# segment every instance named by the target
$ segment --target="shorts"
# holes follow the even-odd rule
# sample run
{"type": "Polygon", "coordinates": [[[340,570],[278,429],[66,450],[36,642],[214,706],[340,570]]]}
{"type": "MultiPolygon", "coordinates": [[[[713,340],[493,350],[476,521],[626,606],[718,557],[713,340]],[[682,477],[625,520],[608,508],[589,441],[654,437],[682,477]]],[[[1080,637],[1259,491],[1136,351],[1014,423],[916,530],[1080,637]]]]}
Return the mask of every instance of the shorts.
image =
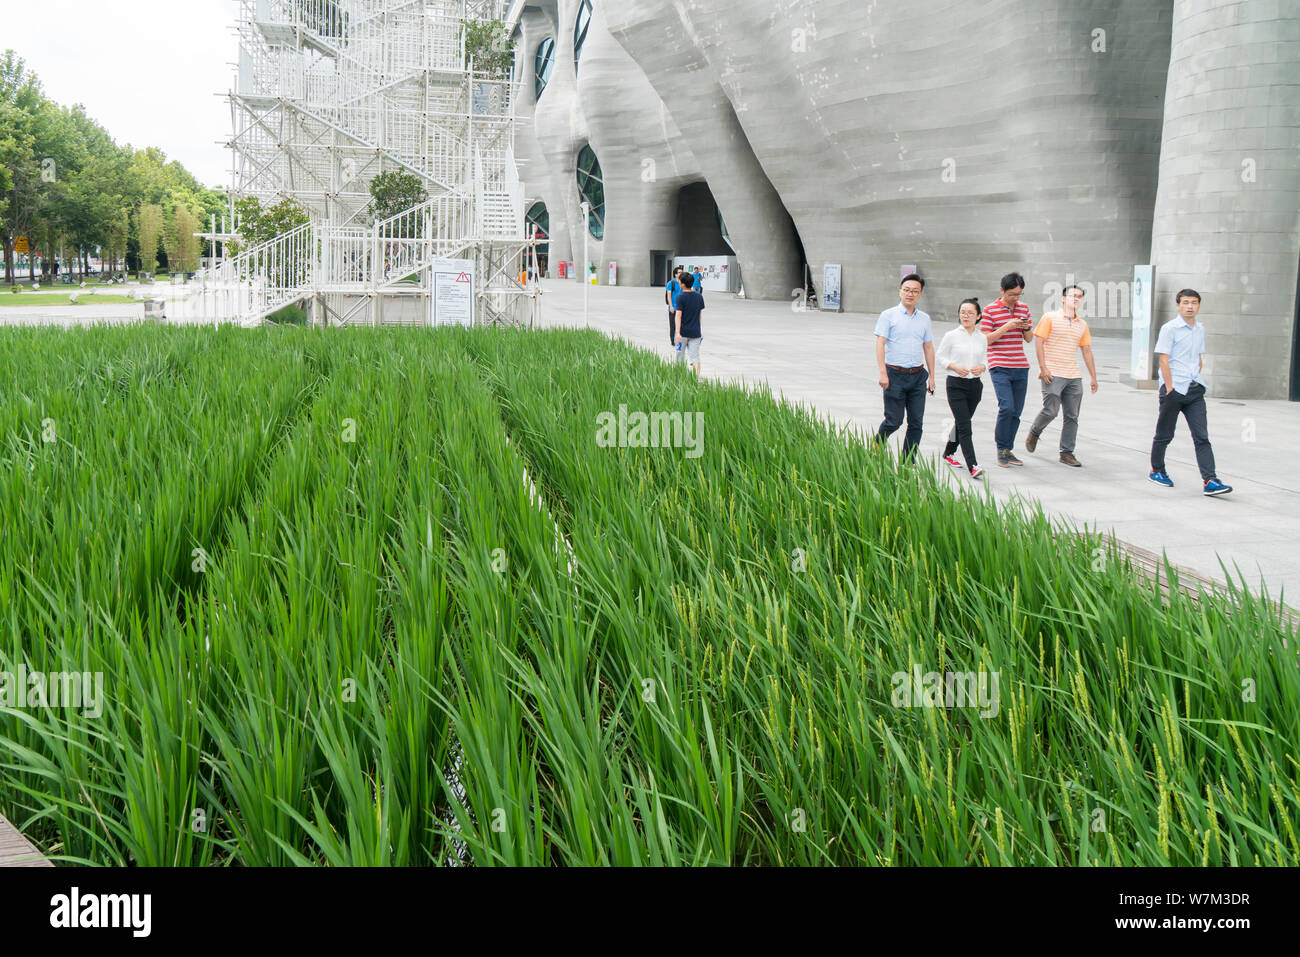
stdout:
{"type": "Polygon", "coordinates": [[[680,361],[688,362],[692,364],[700,364],[700,345],[702,341],[702,337],[698,338],[688,338],[684,339],[681,351],[678,353],[680,361]]]}

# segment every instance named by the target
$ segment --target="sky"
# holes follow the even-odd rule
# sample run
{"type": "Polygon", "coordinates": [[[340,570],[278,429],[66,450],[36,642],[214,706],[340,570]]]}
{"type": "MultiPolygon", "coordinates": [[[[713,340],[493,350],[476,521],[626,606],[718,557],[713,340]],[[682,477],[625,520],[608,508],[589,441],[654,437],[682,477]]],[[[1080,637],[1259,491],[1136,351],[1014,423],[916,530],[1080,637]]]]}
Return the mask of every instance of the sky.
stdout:
{"type": "Polygon", "coordinates": [[[220,97],[232,88],[239,44],[234,29],[239,7],[235,0],[127,0],[119,5],[98,0],[4,0],[0,5],[0,51],[13,48],[39,78],[47,97],[66,107],[79,103],[119,144],[142,148],[153,145],[184,165],[204,186],[229,186],[230,152],[217,143],[230,138],[230,104],[220,97]]]}

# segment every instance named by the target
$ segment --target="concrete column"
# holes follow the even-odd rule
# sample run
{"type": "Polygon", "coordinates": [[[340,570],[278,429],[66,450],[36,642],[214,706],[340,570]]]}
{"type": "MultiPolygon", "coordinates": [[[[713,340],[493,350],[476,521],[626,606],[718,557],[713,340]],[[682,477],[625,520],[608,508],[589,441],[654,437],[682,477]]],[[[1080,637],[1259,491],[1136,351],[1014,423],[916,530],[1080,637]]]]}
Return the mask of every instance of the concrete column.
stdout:
{"type": "Polygon", "coordinates": [[[1208,347],[1205,366],[1214,393],[1223,397],[1288,399],[1300,254],[1300,14],[1288,0],[1176,0],[1151,259],[1157,267],[1156,320],[1163,321],[1175,316],[1173,296],[1182,287],[1201,292],[1208,347]]]}
{"type": "Polygon", "coordinates": [[[605,234],[600,265],[600,282],[605,282],[607,262],[618,261],[620,285],[650,285],[651,249],[673,249],[677,234],[678,191],[698,175],[698,162],[684,142],[674,120],[638,65],[607,31],[606,18],[613,4],[597,3],[577,76],[578,101],[590,129],[590,144],[601,162],[606,198],[605,234]]]}
{"type": "MultiPolygon", "coordinates": [[[[801,264],[793,222],[749,145],[742,126],[696,40],[683,11],[658,0],[621,0],[601,5],[610,32],[635,59],[663,101],[695,157],[724,218],[740,265],[747,297],[759,299],[788,299],[793,288],[801,287],[801,264]]],[[[701,251],[682,249],[683,254],[701,251]]]]}

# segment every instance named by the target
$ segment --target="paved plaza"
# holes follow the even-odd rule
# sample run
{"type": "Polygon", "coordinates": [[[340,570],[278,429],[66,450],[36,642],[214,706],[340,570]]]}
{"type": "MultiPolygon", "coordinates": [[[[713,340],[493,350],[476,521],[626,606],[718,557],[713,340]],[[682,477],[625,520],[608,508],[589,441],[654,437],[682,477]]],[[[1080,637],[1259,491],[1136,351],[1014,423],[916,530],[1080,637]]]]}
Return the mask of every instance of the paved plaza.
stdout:
{"type": "MultiPolygon", "coordinates": [[[[1024,433],[1040,407],[1038,381],[1032,378],[1016,452],[1027,464],[1019,469],[998,469],[992,436],[997,401],[989,384],[974,420],[976,450],[991,492],[1003,503],[1016,496],[1039,503],[1047,513],[1081,527],[1095,527],[1139,548],[1166,553],[1173,563],[1220,581],[1237,568],[1250,584],[1295,608],[1300,591],[1300,474],[1290,459],[1300,445],[1300,404],[1278,401],[1235,401],[1209,397],[1210,432],[1221,478],[1236,489],[1230,496],[1203,497],[1189,433],[1182,421],[1167,456],[1168,471],[1178,485],[1170,491],[1148,482],[1150,446],[1155,426],[1156,396],[1119,383],[1128,364],[1129,344],[1125,339],[1097,337],[1093,340],[1101,386],[1097,395],[1085,394],[1076,453],[1084,468],[1072,469],[1056,461],[1060,419],[1045,431],[1036,455],[1023,451],[1024,433]]],[[[874,432],[884,415],[872,337],[876,315],[796,313],[784,303],[739,300],[721,293],[708,293],[703,322],[702,371],[706,377],[721,382],[769,386],[792,401],[807,404],[837,423],[874,432]]],[[[547,280],[542,326],[589,326],[668,357],[667,318],[661,289],[594,286],[590,291],[590,321],[584,324],[582,287],[574,282],[547,280]]],[[[950,418],[940,373],[935,396],[929,400],[921,453],[938,463],[950,418]]],[[[936,464],[952,484],[973,484],[968,476],[936,464]]],[[[985,304],[996,298],[996,289],[974,291],[985,304]]],[[[935,324],[935,344],[952,325],[935,324]]],[[[890,440],[900,448],[905,428],[890,440]]]]}

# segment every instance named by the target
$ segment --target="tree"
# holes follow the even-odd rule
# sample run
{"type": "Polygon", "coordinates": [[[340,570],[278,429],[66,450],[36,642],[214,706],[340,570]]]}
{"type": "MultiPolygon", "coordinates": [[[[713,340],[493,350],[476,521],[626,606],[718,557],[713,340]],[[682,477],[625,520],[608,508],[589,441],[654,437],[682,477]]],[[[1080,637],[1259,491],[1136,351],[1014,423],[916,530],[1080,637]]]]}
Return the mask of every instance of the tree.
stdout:
{"type": "Polygon", "coordinates": [[[125,208],[121,208],[107,224],[107,233],[104,249],[105,266],[107,272],[116,272],[119,266],[125,268],[130,230],[130,212],[125,208]]]}
{"type": "MultiPolygon", "coordinates": [[[[226,209],[226,199],[220,192],[203,187],[180,163],[168,161],[162,150],[121,146],[79,106],[63,108],[45,98],[38,80],[12,50],[0,55],[0,242],[3,246],[6,280],[13,281],[14,240],[28,235],[33,249],[41,249],[48,270],[56,253],[75,252],[83,271],[96,247],[106,252],[111,265],[131,255],[151,270],[159,250],[157,241],[165,223],[175,226],[173,212],[181,205],[202,222],[226,209]],[[142,224],[153,232],[142,245],[138,233],[142,224]],[[158,210],[142,214],[151,205],[158,210]]],[[[35,260],[32,256],[31,275],[35,277],[35,260]]],[[[189,250],[180,249],[182,260],[189,250]]]]}
{"type": "Polygon", "coordinates": [[[9,49],[0,60],[0,137],[0,160],[7,169],[3,179],[7,189],[3,206],[0,210],[0,241],[3,245],[6,283],[14,281],[13,249],[16,238],[33,233],[42,197],[39,187],[41,169],[37,152],[37,132],[46,103],[37,80],[26,68],[23,60],[9,49]]]}
{"type": "Polygon", "coordinates": [[[463,27],[467,67],[472,64],[475,71],[497,78],[506,78],[512,71],[515,57],[514,42],[502,21],[498,20],[482,21],[465,21],[463,27]]]}
{"type": "Polygon", "coordinates": [[[391,171],[379,174],[371,181],[370,188],[373,214],[376,220],[387,219],[426,201],[428,195],[421,179],[415,175],[399,171],[391,171]]]}
{"type": "Polygon", "coordinates": [[[165,244],[170,268],[174,271],[189,272],[197,270],[199,254],[199,239],[196,234],[201,227],[196,215],[183,204],[178,204],[174,210],[171,223],[166,231],[165,244]]]}
{"type": "Polygon", "coordinates": [[[163,227],[163,212],[160,206],[152,203],[139,208],[136,219],[136,231],[140,249],[140,271],[145,272],[153,272],[156,268],[158,246],[163,227]]]}
{"type": "Polygon", "coordinates": [[[265,243],[306,224],[311,220],[307,211],[292,199],[286,199],[266,209],[256,197],[248,196],[237,200],[234,205],[240,239],[237,243],[231,242],[230,255],[238,255],[240,251],[265,243]]]}

